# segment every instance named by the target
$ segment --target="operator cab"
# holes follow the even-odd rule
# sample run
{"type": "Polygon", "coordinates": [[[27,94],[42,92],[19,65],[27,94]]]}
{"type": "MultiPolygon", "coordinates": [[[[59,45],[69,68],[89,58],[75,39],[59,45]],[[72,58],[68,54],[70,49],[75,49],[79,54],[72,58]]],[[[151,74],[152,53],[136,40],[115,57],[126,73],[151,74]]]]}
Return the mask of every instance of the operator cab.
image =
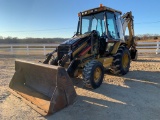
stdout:
{"type": "Polygon", "coordinates": [[[100,48],[99,46],[100,54],[104,54],[107,50],[108,53],[111,53],[116,42],[121,41],[119,40],[124,41],[124,35],[122,31],[123,31],[121,19],[121,15],[122,13],[120,11],[112,9],[113,8],[106,7],[101,4],[100,7],[92,9],[82,12],[78,13],[79,19],[77,31],[76,35],[82,35],[90,33],[94,30],[99,34],[100,48]]]}

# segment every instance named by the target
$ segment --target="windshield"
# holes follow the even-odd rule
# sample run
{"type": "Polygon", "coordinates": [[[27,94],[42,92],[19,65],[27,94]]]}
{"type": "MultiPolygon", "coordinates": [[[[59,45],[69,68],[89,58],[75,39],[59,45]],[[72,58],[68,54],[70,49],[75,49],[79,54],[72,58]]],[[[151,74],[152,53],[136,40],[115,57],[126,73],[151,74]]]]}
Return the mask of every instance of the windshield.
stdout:
{"type": "Polygon", "coordinates": [[[97,30],[100,34],[101,35],[105,33],[105,28],[104,17],[104,13],[100,13],[96,14],[87,16],[83,16],[82,19],[82,27],[81,25],[82,29],[82,34],[85,34],[90,32],[94,30],[97,30]]]}

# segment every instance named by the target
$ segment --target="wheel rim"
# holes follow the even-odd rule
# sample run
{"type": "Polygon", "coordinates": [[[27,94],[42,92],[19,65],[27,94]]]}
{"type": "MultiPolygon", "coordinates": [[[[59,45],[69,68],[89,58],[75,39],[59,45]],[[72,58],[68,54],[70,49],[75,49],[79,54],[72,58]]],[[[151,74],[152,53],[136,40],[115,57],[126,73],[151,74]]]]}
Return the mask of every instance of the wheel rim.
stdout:
{"type": "Polygon", "coordinates": [[[122,65],[125,70],[128,66],[129,60],[129,59],[128,55],[129,54],[125,53],[122,58],[122,65]]]}
{"type": "Polygon", "coordinates": [[[102,71],[99,67],[97,67],[94,72],[94,79],[95,83],[98,83],[101,77],[102,71]]]}

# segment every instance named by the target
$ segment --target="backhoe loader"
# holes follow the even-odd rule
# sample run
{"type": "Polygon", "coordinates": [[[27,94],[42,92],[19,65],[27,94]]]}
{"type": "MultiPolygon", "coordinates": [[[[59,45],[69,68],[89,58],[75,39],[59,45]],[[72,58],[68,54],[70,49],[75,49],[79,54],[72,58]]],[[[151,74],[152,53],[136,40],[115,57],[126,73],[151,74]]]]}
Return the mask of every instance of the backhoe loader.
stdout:
{"type": "Polygon", "coordinates": [[[104,76],[104,70],[106,69],[110,70],[113,74],[120,75],[124,75],[129,71],[130,65],[131,60],[136,60],[137,55],[136,44],[134,38],[134,28],[132,12],[128,12],[122,16],[122,12],[111,8],[100,5],[100,7],[95,8],[91,9],[78,13],[79,20],[76,34],[70,39],[62,43],[52,52],[47,54],[45,60],[41,63],[32,63],[27,61],[19,60],[15,60],[15,73],[9,85],[11,92],[23,100],[34,109],[43,115],[48,115],[60,110],[74,102],[76,98],[76,92],[73,84],[70,78],[74,78],[82,75],[84,86],[89,88],[94,89],[98,88],[102,84],[104,76]],[[125,29],[128,27],[129,33],[129,39],[125,41],[125,29]]]}

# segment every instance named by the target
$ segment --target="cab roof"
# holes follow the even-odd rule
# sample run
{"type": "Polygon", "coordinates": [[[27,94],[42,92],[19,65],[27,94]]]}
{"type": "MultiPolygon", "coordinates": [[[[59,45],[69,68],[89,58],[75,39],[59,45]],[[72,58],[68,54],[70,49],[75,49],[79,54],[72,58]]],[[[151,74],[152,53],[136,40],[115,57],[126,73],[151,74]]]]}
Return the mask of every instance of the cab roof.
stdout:
{"type": "Polygon", "coordinates": [[[101,4],[100,3],[100,7],[95,8],[83,11],[83,12],[78,13],[78,15],[79,17],[81,13],[83,15],[81,16],[90,15],[88,14],[93,14],[106,11],[116,12],[122,14],[122,12],[118,10],[115,10],[115,9],[104,6],[101,4]]]}

